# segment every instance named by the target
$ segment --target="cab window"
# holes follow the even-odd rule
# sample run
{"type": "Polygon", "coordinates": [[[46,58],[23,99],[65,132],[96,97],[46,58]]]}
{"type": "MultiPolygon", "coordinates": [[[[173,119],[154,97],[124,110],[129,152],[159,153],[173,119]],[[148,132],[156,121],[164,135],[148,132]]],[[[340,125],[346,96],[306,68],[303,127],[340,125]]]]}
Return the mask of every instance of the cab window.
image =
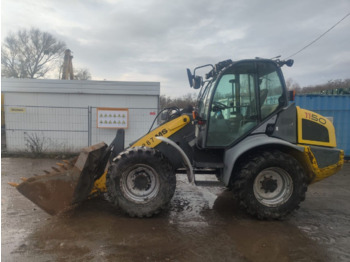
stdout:
{"type": "Polygon", "coordinates": [[[209,118],[209,122],[207,140],[207,146],[228,146],[245,133],[257,125],[258,115],[257,109],[255,105],[255,87],[254,72],[256,72],[255,65],[252,63],[242,63],[226,71],[221,77],[216,88],[213,98],[209,118]]]}
{"type": "Polygon", "coordinates": [[[273,63],[259,62],[253,61],[239,63],[226,70],[221,76],[215,89],[210,90],[205,100],[208,120],[206,146],[213,147],[225,147],[230,145],[240,138],[247,134],[253,129],[279,109],[285,103],[282,83],[279,75],[277,66],[273,63]],[[210,97],[212,97],[210,105],[210,97]]]}
{"type": "Polygon", "coordinates": [[[282,104],[283,100],[283,89],[280,78],[276,70],[276,66],[270,63],[266,64],[267,63],[258,63],[259,77],[259,89],[260,95],[261,119],[264,119],[274,112],[275,112],[278,107],[282,104]]]}

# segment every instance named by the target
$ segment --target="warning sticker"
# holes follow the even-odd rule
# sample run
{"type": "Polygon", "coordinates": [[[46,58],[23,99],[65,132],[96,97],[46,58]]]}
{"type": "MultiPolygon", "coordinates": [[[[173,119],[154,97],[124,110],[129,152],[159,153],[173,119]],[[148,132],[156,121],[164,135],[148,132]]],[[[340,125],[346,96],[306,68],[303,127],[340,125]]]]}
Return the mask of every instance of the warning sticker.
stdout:
{"type": "Polygon", "coordinates": [[[8,110],[11,112],[16,113],[25,113],[26,111],[26,109],[24,108],[16,108],[12,107],[8,110]]]}
{"type": "Polygon", "coordinates": [[[128,128],[128,123],[129,113],[128,109],[122,108],[97,108],[97,128],[106,128],[119,129],[123,128],[124,129],[128,128]]]}

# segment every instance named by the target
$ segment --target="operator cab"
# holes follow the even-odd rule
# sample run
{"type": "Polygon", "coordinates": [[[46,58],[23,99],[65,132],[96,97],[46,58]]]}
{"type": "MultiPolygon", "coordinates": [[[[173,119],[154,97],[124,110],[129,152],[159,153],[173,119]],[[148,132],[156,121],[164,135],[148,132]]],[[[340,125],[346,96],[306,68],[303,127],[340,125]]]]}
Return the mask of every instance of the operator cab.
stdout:
{"type": "Polygon", "coordinates": [[[196,113],[196,143],[199,148],[226,148],[231,147],[237,142],[249,134],[262,123],[274,115],[275,113],[288,104],[285,83],[280,68],[281,64],[273,60],[257,59],[253,60],[244,60],[237,62],[226,63],[225,67],[220,69],[217,64],[209,74],[211,78],[204,86],[199,98],[198,105],[198,110],[196,113]]]}

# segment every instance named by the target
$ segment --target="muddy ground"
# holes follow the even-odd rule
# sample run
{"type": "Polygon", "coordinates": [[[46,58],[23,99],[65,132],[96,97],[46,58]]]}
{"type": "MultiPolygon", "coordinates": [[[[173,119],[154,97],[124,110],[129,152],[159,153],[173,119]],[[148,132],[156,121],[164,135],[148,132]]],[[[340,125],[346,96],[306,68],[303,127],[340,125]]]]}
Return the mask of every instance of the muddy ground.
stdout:
{"type": "Polygon", "coordinates": [[[342,171],[336,175],[309,187],[306,200],[302,203],[301,208],[285,221],[259,221],[247,215],[239,209],[237,203],[230,192],[220,187],[193,187],[187,183],[184,175],[177,175],[177,190],[168,211],[150,219],[134,219],[127,217],[102,198],[97,198],[86,202],[62,215],[53,217],[38,208],[14,189],[6,184],[11,181],[18,182],[21,177],[28,177],[50,167],[58,161],[48,159],[2,158],[1,182],[2,186],[1,207],[2,216],[1,261],[156,261],[350,261],[350,164],[346,163],[342,171]]]}

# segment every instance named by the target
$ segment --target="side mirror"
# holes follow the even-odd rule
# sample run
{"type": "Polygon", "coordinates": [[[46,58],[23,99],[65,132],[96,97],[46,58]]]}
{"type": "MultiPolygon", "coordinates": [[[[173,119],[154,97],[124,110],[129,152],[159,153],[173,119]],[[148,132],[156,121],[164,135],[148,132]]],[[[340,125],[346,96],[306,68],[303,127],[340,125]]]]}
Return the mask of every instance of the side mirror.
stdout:
{"type": "Polygon", "coordinates": [[[198,89],[202,86],[203,82],[203,81],[202,77],[198,76],[195,76],[193,80],[193,85],[192,85],[194,89],[198,89]]]}
{"type": "Polygon", "coordinates": [[[187,72],[188,80],[191,88],[192,86],[193,88],[193,81],[194,77],[191,72],[190,69],[187,68],[187,72]]]}
{"type": "Polygon", "coordinates": [[[191,73],[190,69],[187,68],[187,72],[188,80],[191,88],[192,86],[195,89],[199,89],[203,84],[203,78],[200,76],[196,76],[191,73]]]}

